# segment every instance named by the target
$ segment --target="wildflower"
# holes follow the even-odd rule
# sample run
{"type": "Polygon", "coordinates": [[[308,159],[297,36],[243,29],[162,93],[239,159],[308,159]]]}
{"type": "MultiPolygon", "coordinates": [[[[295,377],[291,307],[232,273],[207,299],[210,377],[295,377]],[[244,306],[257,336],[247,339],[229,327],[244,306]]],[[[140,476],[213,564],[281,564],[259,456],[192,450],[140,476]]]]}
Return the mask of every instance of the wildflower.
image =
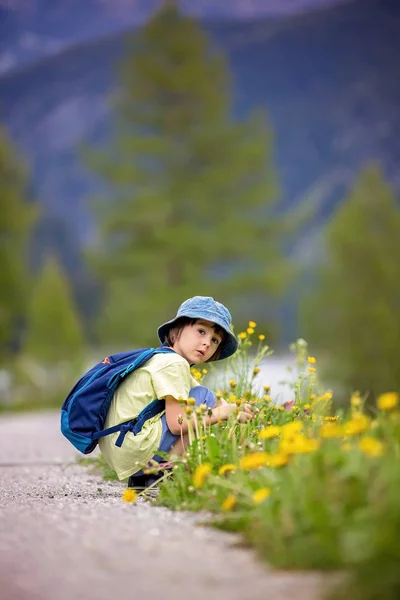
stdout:
{"type": "Polygon", "coordinates": [[[236,467],[234,464],[225,464],[220,467],[218,473],[220,475],[224,475],[229,472],[235,471],[236,467]]]}
{"type": "Polygon", "coordinates": [[[399,401],[399,395],[395,392],[389,392],[383,394],[378,397],[377,401],[377,405],[379,409],[387,411],[394,409],[398,405],[399,401]]]}
{"type": "Polygon", "coordinates": [[[352,395],[350,401],[351,406],[354,408],[356,408],[360,407],[362,401],[361,400],[360,393],[359,391],[355,391],[352,395]]]}
{"type": "Polygon", "coordinates": [[[235,380],[233,379],[232,378],[229,382],[230,387],[233,389],[235,388],[237,384],[235,380]]]}
{"type": "Polygon", "coordinates": [[[287,438],[299,433],[302,431],[302,423],[299,421],[292,421],[282,426],[282,429],[281,427],[283,437],[287,438]]]}
{"type": "Polygon", "coordinates": [[[297,434],[295,436],[281,440],[280,445],[280,451],[286,454],[302,454],[311,453],[317,450],[320,445],[320,441],[308,438],[302,434],[297,434]]]}
{"type": "Polygon", "coordinates": [[[278,452],[280,453],[270,455],[269,459],[268,460],[268,466],[273,467],[281,467],[287,464],[289,460],[289,459],[288,455],[282,452],[278,452]]]}
{"type": "Polygon", "coordinates": [[[237,502],[237,500],[235,496],[233,495],[228,495],[221,505],[222,510],[227,511],[228,511],[232,510],[235,506],[237,502]]]}
{"type": "Polygon", "coordinates": [[[334,438],[343,437],[345,434],[344,428],[340,426],[333,422],[329,422],[322,425],[320,429],[320,437],[323,438],[334,438]]]}
{"type": "Polygon", "coordinates": [[[261,341],[265,340],[265,336],[264,334],[260,334],[258,337],[259,340],[261,341]]]}
{"type": "Polygon", "coordinates": [[[241,458],[240,463],[240,468],[244,470],[254,470],[266,465],[269,457],[267,453],[263,452],[255,452],[257,453],[252,453],[245,456],[241,458]]]}
{"type": "Polygon", "coordinates": [[[183,417],[182,414],[179,414],[178,417],[178,424],[182,425],[183,421],[183,417]]]}
{"type": "Polygon", "coordinates": [[[254,328],[250,327],[248,327],[247,330],[246,330],[249,335],[252,335],[254,332],[254,328]]]}
{"type": "Polygon", "coordinates": [[[326,416],[324,417],[324,421],[334,422],[338,420],[338,416],[336,415],[334,416],[326,416]]]}
{"type": "Polygon", "coordinates": [[[185,411],[186,415],[190,416],[192,414],[193,410],[191,406],[187,406],[185,409],[185,411]]]}
{"type": "Polygon", "coordinates": [[[253,375],[257,375],[260,371],[260,368],[259,367],[255,367],[253,370],[253,375]]]}
{"type": "Polygon", "coordinates": [[[223,392],[221,390],[217,390],[215,394],[217,399],[221,399],[223,396],[223,392]]]}
{"type": "Polygon", "coordinates": [[[247,333],[245,332],[240,332],[238,336],[240,340],[241,339],[243,340],[247,338],[247,333]]]}
{"type": "Polygon", "coordinates": [[[316,372],[316,368],[312,367],[308,367],[308,371],[311,373],[315,373],[316,372]]]}
{"type": "Polygon", "coordinates": [[[256,323],[253,321],[249,321],[248,325],[250,328],[254,328],[256,327],[256,323]]]}
{"type": "Polygon", "coordinates": [[[269,392],[270,390],[270,386],[268,385],[264,385],[263,388],[265,392],[269,392]]]}
{"type": "Polygon", "coordinates": [[[280,427],[276,426],[270,426],[263,428],[259,433],[259,438],[262,439],[271,439],[280,435],[280,427]]]}
{"type": "Polygon", "coordinates": [[[198,489],[204,486],[206,480],[212,470],[211,465],[208,463],[203,463],[198,466],[195,471],[193,475],[193,483],[194,487],[198,489]]]}
{"type": "Polygon", "coordinates": [[[193,369],[192,372],[194,378],[198,381],[201,379],[202,375],[200,371],[196,369],[193,369]]]}
{"type": "MultiPolygon", "coordinates": [[[[332,399],[332,392],[326,392],[326,393],[322,395],[317,398],[318,401],[323,401],[332,399]]],[[[311,396],[310,397],[311,399],[311,396]]]]}
{"type": "Polygon", "coordinates": [[[316,364],[316,358],[312,356],[309,356],[307,360],[310,365],[316,364]]]}
{"type": "Polygon", "coordinates": [[[263,398],[266,402],[270,402],[271,400],[271,396],[267,394],[263,396],[263,398]]]}
{"type": "Polygon", "coordinates": [[[123,502],[132,503],[134,503],[136,501],[137,497],[136,491],[131,488],[126,488],[123,493],[122,496],[122,498],[123,502]]]}
{"type": "Polygon", "coordinates": [[[356,435],[365,431],[369,425],[369,420],[365,415],[361,415],[358,417],[350,420],[344,424],[344,430],[346,435],[356,435]]]}
{"type": "Polygon", "coordinates": [[[359,447],[361,451],[368,455],[372,457],[378,457],[382,455],[384,448],[384,444],[380,441],[375,438],[371,437],[363,437],[359,442],[359,447]]]}
{"type": "Polygon", "coordinates": [[[187,401],[187,404],[191,406],[194,406],[195,404],[195,398],[191,397],[189,397],[187,401]]]}
{"type": "Polygon", "coordinates": [[[203,370],[202,368],[202,373],[205,374],[207,374],[208,370],[204,368],[203,370]]]}
{"type": "Polygon", "coordinates": [[[261,503],[270,495],[271,491],[269,488],[260,488],[253,493],[252,498],[254,504],[259,504],[261,503]]]}
{"type": "Polygon", "coordinates": [[[305,403],[307,404],[304,404],[303,408],[305,409],[303,410],[310,410],[311,406],[309,403],[305,403]]]}

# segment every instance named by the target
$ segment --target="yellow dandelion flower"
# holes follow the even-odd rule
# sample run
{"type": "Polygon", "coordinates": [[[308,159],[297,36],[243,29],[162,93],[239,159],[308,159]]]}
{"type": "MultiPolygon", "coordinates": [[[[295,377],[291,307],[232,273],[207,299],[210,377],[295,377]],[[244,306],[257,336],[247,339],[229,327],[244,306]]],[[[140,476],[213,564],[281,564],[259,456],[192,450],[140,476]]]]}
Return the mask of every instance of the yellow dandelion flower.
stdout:
{"type": "Polygon", "coordinates": [[[209,463],[203,463],[198,466],[195,471],[193,475],[193,483],[194,487],[198,489],[204,486],[207,478],[213,469],[209,463]]]}
{"type": "Polygon", "coordinates": [[[263,452],[255,452],[257,453],[252,453],[243,457],[240,461],[240,468],[244,470],[252,470],[257,469],[267,464],[269,457],[267,453],[263,452]]]}
{"type": "Polygon", "coordinates": [[[280,443],[280,452],[287,454],[305,454],[315,452],[319,448],[320,444],[319,440],[310,439],[302,434],[298,434],[290,438],[282,439],[280,443]]]}
{"type": "Polygon", "coordinates": [[[282,452],[278,452],[280,453],[270,455],[269,459],[268,460],[268,466],[273,467],[280,467],[284,466],[288,463],[289,459],[288,455],[282,452]]]}
{"type": "Polygon", "coordinates": [[[256,375],[260,372],[260,368],[259,367],[255,367],[253,370],[253,374],[256,375]]]}
{"type": "Polygon", "coordinates": [[[311,373],[315,373],[316,372],[316,368],[312,367],[308,367],[308,371],[311,373]]]}
{"type": "Polygon", "coordinates": [[[265,340],[265,336],[264,334],[260,334],[258,337],[259,340],[261,341],[265,340]]]}
{"type": "Polygon", "coordinates": [[[267,394],[266,393],[263,397],[263,399],[267,402],[271,402],[271,396],[267,394]]]}
{"type": "Polygon", "coordinates": [[[345,431],[343,427],[333,422],[329,422],[325,423],[321,426],[319,434],[321,438],[337,438],[345,436],[345,431]]]}
{"type": "Polygon", "coordinates": [[[224,475],[229,472],[235,471],[236,467],[236,465],[232,464],[224,464],[226,465],[222,465],[219,469],[218,474],[223,476],[224,475]]]}
{"type": "Polygon", "coordinates": [[[247,333],[245,332],[240,332],[238,336],[240,340],[241,339],[243,340],[247,338],[247,333]]]}
{"type": "Polygon", "coordinates": [[[222,510],[227,511],[229,511],[233,509],[237,503],[237,498],[233,495],[228,495],[221,505],[222,510]]]}
{"type": "Polygon", "coordinates": [[[221,399],[223,396],[223,392],[221,390],[217,390],[215,394],[217,399],[221,399]]]}
{"type": "Polygon", "coordinates": [[[292,436],[301,432],[303,427],[302,423],[299,421],[292,421],[282,426],[281,430],[282,432],[283,437],[287,438],[292,436]]]}
{"type": "Polygon", "coordinates": [[[252,321],[249,321],[248,326],[251,328],[255,328],[256,326],[256,322],[252,321]]]}
{"type": "Polygon", "coordinates": [[[190,406],[187,406],[185,409],[185,411],[186,415],[190,416],[192,414],[193,410],[194,409],[190,406]]]}
{"type": "Polygon", "coordinates": [[[259,438],[262,439],[271,439],[280,435],[280,427],[278,426],[270,426],[263,428],[259,433],[259,438]]]}
{"type": "Polygon", "coordinates": [[[367,430],[369,425],[369,420],[366,416],[361,414],[359,417],[350,420],[344,424],[344,430],[346,435],[357,435],[367,430]]]}
{"type": "Polygon", "coordinates": [[[355,391],[351,396],[350,403],[353,408],[359,408],[362,402],[359,391],[355,391]]]}
{"type": "Polygon", "coordinates": [[[252,335],[254,332],[254,328],[250,327],[248,327],[246,331],[247,331],[247,334],[252,335]]]}
{"type": "Polygon", "coordinates": [[[132,503],[134,503],[136,501],[137,497],[136,491],[131,488],[126,488],[123,493],[122,496],[122,498],[123,502],[132,503]]]}
{"type": "Polygon", "coordinates": [[[203,370],[202,368],[202,373],[205,374],[207,374],[208,370],[204,368],[203,370]]]}
{"type": "Polygon", "coordinates": [[[326,393],[322,395],[317,398],[317,401],[323,401],[332,399],[333,395],[332,392],[326,392],[326,393]]]}
{"type": "Polygon", "coordinates": [[[187,404],[191,406],[194,406],[196,402],[194,397],[189,397],[187,401],[187,404]]]}
{"type": "Polygon", "coordinates": [[[359,441],[359,447],[361,451],[369,456],[374,457],[378,457],[382,455],[384,450],[384,444],[380,441],[375,438],[366,436],[359,441]]]}
{"type": "Polygon", "coordinates": [[[339,417],[336,415],[334,416],[326,416],[324,417],[324,421],[334,422],[338,420],[339,417]]]}
{"type": "Polygon", "coordinates": [[[264,385],[263,388],[265,392],[269,392],[270,390],[270,386],[268,385],[264,385]]]}
{"type": "Polygon", "coordinates": [[[254,504],[259,504],[263,502],[271,493],[271,489],[264,487],[266,488],[261,488],[255,491],[252,495],[252,499],[254,504]]]}
{"type": "Polygon", "coordinates": [[[312,356],[309,356],[307,360],[309,364],[316,364],[316,358],[312,356]]]}
{"type": "Polygon", "coordinates": [[[398,393],[394,392],[389,392],[380,395],[377,400],[377,405],[380,410],[388,411],[394,409],[398,405],[399,401],[399,397],[398,393]]]}
{"type": "Polygon", "coordinates": [[[235,388],[237,384],[235,380],[233,379],[232,378],[229,382],[230,387],[233,389],[235,388]]]}

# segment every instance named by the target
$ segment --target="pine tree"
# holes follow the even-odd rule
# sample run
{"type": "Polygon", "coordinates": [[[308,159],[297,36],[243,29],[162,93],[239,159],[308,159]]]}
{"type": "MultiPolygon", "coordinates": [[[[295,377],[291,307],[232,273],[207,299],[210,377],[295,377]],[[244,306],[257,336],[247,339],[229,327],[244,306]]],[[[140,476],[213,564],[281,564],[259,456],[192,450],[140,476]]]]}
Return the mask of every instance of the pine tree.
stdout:
{"type": "Polygon", "coordinates": [[[27,264],[27,245],[35,214],[33,206],[27,203],[27,177],[26,170],[4,130],[0,126],[0,274],[0,358],[5,359],[11,352],[11,345],[17,334],[16,330],[24,315],[26,294],[29,283],[29,278],[27,264]]]}
{"type": "Polygon", "coordinates": [[[168,3],[130,42],[129,51],[120,68],[120,86],[115,101],[116,128],[113,142],[105,153],[89,153],[88,162],[105,180],[110,191],[109,199],[95,203],[100,219],[99,243],[95,265],[107,287],[107,300],[100,322],[100,330],[107,342],[155,343],[155,326],[173,314],[182,301],[193,294],[211,295],[232,307],[232,299],[247,307],[250,296],[255,293],[267,305],[287,275],[287,264],[282,255],[283,229],[276,210],[277,184],[272,161],[272,137],[264,115],[254,114],[240,122],[235,122],[232,116],[228,68],[197,23],[181,14],[174,4],[168,3]]]}
{"type": "Polygon", "coordinates": [[[392,191],[378,167],[372,165],[364,169],[359,176],[347,198],[342,202],[327,228],[325,236],[326,254],[309,297],[305,304],[304,330],[313,347],[327,353],[327,375],[333,382],[344,383],[348,391],[356,389],[370,394],[371,399],[378,393],[400,389],[400,364],[398,358],[398,344],[400,336],[400,208],[392,191]]]}
{"type": "Polygon", "coordinates": [[[30,298],[26,337],[23,352],[45,366],[54,365],[63,361],[78,364],[84,354],[85,344],[80,324],[67,281],[58,263],[54,258],[50,258],[46,262],[30,298]]]}

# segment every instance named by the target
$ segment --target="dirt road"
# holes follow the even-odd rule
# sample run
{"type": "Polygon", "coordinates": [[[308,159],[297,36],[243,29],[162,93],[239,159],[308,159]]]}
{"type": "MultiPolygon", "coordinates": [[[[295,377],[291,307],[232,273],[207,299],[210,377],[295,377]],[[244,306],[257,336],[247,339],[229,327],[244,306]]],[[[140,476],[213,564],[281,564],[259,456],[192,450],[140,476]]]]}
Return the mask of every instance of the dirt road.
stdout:
{"type": "Polygon", "coordinates": [[[0,416],[0,598],[6,600],[109,600],[122,597],[127,598],[209,600],[321,600],[324,576],[313,573],[291,573],[274,571],[258,561],[252,551],[239,547],[237,537],[197,525],[199,515],[177,513],[143,502],[132,505],[121,502],[122,483],[106,483],[75,463],[77,454],[59,432],[58,413],[0,416]]]}

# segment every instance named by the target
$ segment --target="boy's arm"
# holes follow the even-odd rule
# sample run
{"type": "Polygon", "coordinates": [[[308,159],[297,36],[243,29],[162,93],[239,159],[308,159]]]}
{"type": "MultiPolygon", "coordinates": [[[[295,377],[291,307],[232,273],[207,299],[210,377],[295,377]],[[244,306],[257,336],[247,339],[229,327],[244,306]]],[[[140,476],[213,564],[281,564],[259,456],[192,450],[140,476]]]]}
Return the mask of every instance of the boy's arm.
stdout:
{"type": "MultiPolygon", "coordinates": [[[[176,399],[172,396],[166,396],[165,400],[166,410],[166,420],[168,427],[173,435],[185,434],[188,430],[188,421],[184,409],[176,399]]],[[[203,417],[206,424],[214,424],[221,420],[227,420],[229,416],[236,413],[236,405],[234,404],[225,403],[212,409],[211,417],[207,414],[203,417]]],[[[246,421],[252,417],[252,413],[249,405],[245,404],[243,410],[242,415],[246,421]]],[[[194,414],[191,419],[194,426],[194,414]]]]}

